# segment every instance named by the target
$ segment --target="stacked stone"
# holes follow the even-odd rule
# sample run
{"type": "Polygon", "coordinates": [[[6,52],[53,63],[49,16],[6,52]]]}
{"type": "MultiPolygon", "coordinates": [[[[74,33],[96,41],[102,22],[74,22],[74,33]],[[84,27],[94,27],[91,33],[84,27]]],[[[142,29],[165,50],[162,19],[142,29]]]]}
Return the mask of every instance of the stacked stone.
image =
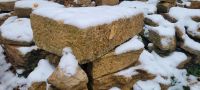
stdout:
{"type": "Polygon", "coordinates": [[[79,63],[81,65],[77,70],[77,73],[71,77],[65,76],[63,72],[61,71],[59,67],[55,70],[53,74],[48,78],[48,82],[54,86],[59,89],[73,89],[80,90],[87,89],[87,83],[89,87],[95,90],[104,89],[109,89],[113,87],[117,87],[130,89],[135,82],[140,79],[148,79],[154,76],[142,71],[141,70],[141,74],[145,74],[146,78],[142,77],[139,75],[134,76],[130,78],[115,75],[116,73],[125,69],[131,66],[137,65],[139,56],[142,51],[142,47],[141,50],[132,51],[118,55],[114,54],[115,47],[116,47],[124,43],[142,31],[143,23],[143,14],[140,13],[135,15],[130,18],[116,20],[109,24],[94,26],[89,28],[83,29],[70,25],[59,22],[52,19],[47,18],[43,16],[34,14],[31,15],[31,21],[34,34],[34,41],[38,47],[62,57],[62,52],[63,48],[67,47],[71,48],[79,63]],[[83,66],[84,70],[80,67],[83,66]]]}
{"type": "MultiPolygon", "coordinates": [[[[137,35],[142,31],[144,23],[149,26],[158,27],[160,24],[149,17],[144,18],[143,14],[140,13],[128,18],[123,18],[116,20],[109,24],[99,25],[91,27],[84,29],[68,24],[64,24],[64,21],[58,21],[42,16],[43,15],[31,14],[33,9],[39,7],[37,3],[33,3],[33,5],[31,8],[27,7],[22,8],[17,6],[14,8],[6,4],[3,5],[10,7],[5,9],[0,6],[2,11],[10,11],[14,10],[15,15],[19,17],[30,17],[33,34],[33,38],[30,42],[18,41],[14,41],[4,37],[3,38],[2,34],[0,39],[1,43],[4,47],[8,60],[13,66],[15,70],[20,69],[25,69],[25,72],[21,75],[27,75],[35,68],[37,64],[40,59],[46,59],[57,68],[55,70],[52,74],[48,79],[48,83],[52,85],[47,89],[52,90],[107,90],[113,87],[117,87],[123,90],[128,90],[132,89],[133,85],[139,80],[147,80],[155,78],[155,76],[144,71],[140,70],[136,71],[140,74],[133,75],[128,77],[125,75],[118,74],[129,69],[134,66],[138,65],[139,63],[138,59],[144,48],[140,48],[139,50],[134,50],[124,53],[116,54],[115,51],[118,46],[122,45],[132,38],[137,35]],[[66,47],[70,47],[77,59],[79,64],[76,74],[72,76],[66,76],[62,70],[58,66],[59,61],[62,54],[62,50],[66,47]],[[23,49],[30,49],[30,52],[23,52],[23,49]]],[[[168,37],[163,36],[153,30],[150,30],[148,40],[153,43],[153,48],[157,53],[164,54],[169,54],[174,51],[177,47],[177,40],[175,35],[171,38],[168,44],[166,45],[161,44],[163,39],[168,39],[168,37]]],[[[171,7],[175,5],[176,1],[168,0],[162,0],[158,4],[158,12],[163,14],[161,16],[171,22],[176,22],[178,21],[167,13],[171,7]]],[[[74,2],[69,0],[59,1],[58,1],[66,6],[87,6],[91,5],[91,0],[79,0],[79,2],[74,2]]],[[[34,82],[28,90],[46,90],[46,82],[34,82]]],[[[120,2],[116,0],[96,0],[96,5],[115,5],[120,2]]],[[[181,48],[197,56],[197,59],[199,59],[200,52],[184,46],[183,42],[181,42],[181,48]]],[[[12,15],[10,14],[5,14],[0,17],[0,25],[3,24],[6,19],[12,15]]],[[[180,31],[178,26],[176,32],[180,40],[183,34],[180,31]]],[[[199,16],[193,16],[192,20],[199,22],[199,16]]],[[[162,90],[167,90],[168,86],[161,85],[162,90]]],[[[199,36],[192,37],[199,40],[199,36]]]]}

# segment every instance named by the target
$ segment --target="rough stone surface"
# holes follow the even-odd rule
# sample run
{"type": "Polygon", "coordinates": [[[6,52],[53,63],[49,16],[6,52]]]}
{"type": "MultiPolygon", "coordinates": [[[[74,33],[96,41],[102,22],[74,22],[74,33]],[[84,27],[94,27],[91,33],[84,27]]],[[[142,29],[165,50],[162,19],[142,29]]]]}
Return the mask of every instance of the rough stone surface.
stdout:
{"type": "Polygon", "coordinates": [[[14,8],[15,2],[0,2],[0,11],[10,11],[14,10],[14,8]]]}
{"type": "Polygon", "coordinates": [[[159,24],[154,22],[150,19],[149,18],[145,18],[144,21],[145,24],[151,26],[155,26],[153,27],[159,26],[159,24]]]}
{"type": "Polygon", "coordinates": [[[48,83],[52,84],[52,85],[61,90],[87,90],[87,86],[88,80],[86,73],[79,67],[77,70],[76,74],[72,76],[66,76],[62,70],[58,67],[57,67],[55,71],[53,73],[48,79],[48,83]]]}
{"type": "Polygon", "coordinates": [[[63,0],[64,5],[67,6],[76,6],[74,7],[79,6],[89,6],[91,4],[91,0],[77,0],[77,2],[74,2],[74,0],[63,0]]]}
{"type": "Polygon", "coordinates": [[[195,22],[200,22],[200,16],[195,16],[191,18],[193,19],[191,20],[197,21],[195,22]]]}
{"type": "Polygon", "coordinates": [[[101,77],[105,75],[111,74],[115,72],[119,71],[128,67],[137,63],[139,57],[142,51],[143,50],[138,50],[140,51],[133,51],[126,53],[118,55],[112,54],[115,52],[111,53],[110,53],[104,56],[93,62],[92,63],[92,70],[91,75],[92,73],[93,78],[97,78],[101,77]]]}
{"type": "Polygon", "coordinates": [[[174,35],[174,37],[167,37],[159,35],[159,34],[152,30],[149,30],[149,40],[157,47],[162,50],[168,51],[172,51],[175,50],[176,46],[176,39],[174,35]],[[161,42],[162,39],[166,39],[165,38],[169,39],[168,38],[170,39],[170,43],[169,41],[168,45],[163,45],[161,42]]]}
{"type": "Polygon", "coordinates": [[[189,7],[189,8],[196,9],[200,9],[200,1],[191,1],[191,3],[189,7]]]}
{"type": "Polygon", "coordinates": [[[107,75],[103,77],[96,79],[94,79],[93,84],[93,89],[96,90],[107,90],[111,88],[112,87],[118,87],[123,89],[121,90],[128,90],[128,89],[130,90],[133,86],[138,80],[144,80],[153,79],[154,77],[154,75],[149,74],[143,71],[138,71],[140,74],[132,76],[133,77],[129,77],[119,76],[115,75],[115,73],[113,74],[107,75]]]}
{"type": "Polygon", "coordinates": [[[119,0],[95,0],[96,4],[99,5],[117,5],[119,2],[119,0]]]}
{"type": "Polygon", "coordinates": [[[29,46],[34,44],[34,42],[28,42],[16,41],[10,40],[5,38],[0,35],[0,44],[5,44],[8,45],[6,44],[11,45],[26,46],[29,46]]]}
{"type": "Polygon", "coordinates": [[[73,52],[79,61],[80,64],[86,63],[95,60],[95,59],[104,55],[116,47],[116,46],[121,44],[132,37],[137,34],[142,30],[143,26],[143,15],[141,14],[136,15],[130,18],[124,19],[120,19],[117,21],[115,21],[110,24],[99,25],[99,26],[87,28],[86,30],[82,30],[76,27],[69,25],[63,24],[47,18],[40,16],[32,14],[31,16],[31,20],[34,36],[34,40],[37,46],[43,49],[61,56],[63,48],[69,47],[72,48],[73,52]],[[110,34],[111,35],[113,31],[115,32],[112,38],[110,38],[110,34]]]}
{"type": "Polygon", "coordinates": [[[174,6],[172,3],[165,2],[161,2],[157,4],[157,12],[160,13],[165,13],[169,12],[169,9],[174,6]]]}
{"type": "Polygon", "coordinates": [[[19,17],[30,17],[31,12],[32,14],[32,9],[30,8],[21,8],[15,7],[14,11],[14,15],[15,15],[19,17]]]}
{"type": "Polygon", "coordinates": [[[172,23],[176,23],[178,21],[176,19],[172,17],[167,13],[162,13],[161,15],[167,20],[172,23]]]}
{"type": "Polygon", "coordinates": [[[35,82],[37,83],[33,83],[28,89],[29,90],[46,90],[46,82],[35,82]]]}
{"type": "Polygon", "coordinates": [[[24,55],[16,48],[18,48],[21,46],[8,45],[4,45],[4,49],[7,56],[8,62],[12,64],[12,66],[16,69],[23,69],[26,71],[23,73],[28,73],[32,71],[37,65],[39,61],[39,60],[44,59],[48,59],[50,63],[56,66],[60,59],[61,58],[55,55],[50,53],[43,50],[37,49],[39,50],[33,50],[30,52],[24,55]]]}

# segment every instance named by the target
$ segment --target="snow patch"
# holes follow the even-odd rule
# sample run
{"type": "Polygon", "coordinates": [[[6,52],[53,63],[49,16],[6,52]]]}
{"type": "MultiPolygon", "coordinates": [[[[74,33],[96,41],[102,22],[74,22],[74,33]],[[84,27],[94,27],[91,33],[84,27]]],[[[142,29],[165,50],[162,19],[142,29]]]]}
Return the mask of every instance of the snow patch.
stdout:
{"type": "Polygon", "coordinates": [[[12,73],[9,69],[10,69],[11,64],[6,62],[5,55],[3,53],[4,51],[2,47],[0,45],[0,90],[12,90],[16,87],[19,86],[19,88],[22,88],[24,84],[25,86],[27,82],[27,80],[23,77],[18,77],[17,73],[16,75],[12,73]]]}
{"type": "Polygon", "coordinates": [[[142,12],[138,10],[130,8],[115,6],[99,6],[95,7],[83,7],[79,8],[75,7],[65,8],[40,8],[33,11],[33,15],[34,14],[50,18],[51,19],[62,22],[65,24],[67,24],[78,27],[79,28],[83,29],[96,26],[105,24],[109,24],[119,19],[129,18],[142,12]]]}
{"type": "Polygon", "coordinates": [[[15,7],[18,8],[29,8],[34,9],[41,8],[52,7],[50,8],[60,7],[64,7],[64,6],[54,2],[45,0],[21,0],[23,1],[18,1],[15,3],[15,7]]]}
{"type": "Polygon", "coordinates": [[[26,18],[18,18],[14,16],[9,18],[8,18],[0,28],[1,36],[7,39],[15,41],[26,42],[31,42],[33,38],[33,34],[31,26],[30,19],[26,18]]]}
{"type": "Polygon", "coordinates": [[[155,82],[150,80],[145,81],[141,81],[141,80],[137,82],[136,83],[133,87],[134,89],[132,90],[161,90],[161,88],[159,84],[155,82]]]}
{"type": "Polygon", "coordinates": [[[155,13],[157,9],[156,6],[157,5],[151,4],[148,2],[134,1],[124,1],[120,3],[119,6],[124,7],[133,8],[134,10],[134,8],[138,9],[144,13],[145,15],[155,13]]]}
{"type": "Polygon", "coordinates": [[[32,46],[30,47],[21,47],[17,48],[23,56],[24,55],[25,55],[30,52],[34,50],[37,50],[39,48],[36,46],[32,46]]]}
{"type": "Polygon", "coordinates": [[[30,85],[35,82],[38,82],[47,81],[48,77],[52,74],[55,69],[55,67],[50,64],[48,60],[43,59],[42,58],[39,62],[37,67],[31,72],[27,78],[29,82],[29,86],[30,85]]]}
{"type": "Polygon", "coordinates": [[[120,55],[118,54],[126,53],[132,51],[136,51],[141,49],[144,48],[144,44],[138,39],[138,36],[134,36],[131,40],[128,41],[123,44],[122,44],[115,49],[115,54],[120,55]]]}
{"type": "Polygon", "coordinates": [[[63,55],[60,60],[59,65],[58,65],[61,70],[63,71],[66,76],[74,76],[72,75],[76,74],[76,71],[78,67],[78,61],[77,61],[75,56],[72,54],[72,50],[69,48],[64,48],[63,51],[63,55]]]}
{"type": "Polygon", "coordinates": [[[113,87],[108,90],[121,90],[121,89],[117,87],[113,87]]]}

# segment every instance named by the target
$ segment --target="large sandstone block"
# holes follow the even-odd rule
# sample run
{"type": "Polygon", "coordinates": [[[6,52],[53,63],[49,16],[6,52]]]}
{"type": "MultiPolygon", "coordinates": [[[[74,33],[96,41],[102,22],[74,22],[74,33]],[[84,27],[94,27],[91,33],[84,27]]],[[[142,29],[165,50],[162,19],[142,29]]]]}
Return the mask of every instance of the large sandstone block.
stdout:
{"type": "Polygon", "coordinates": [[[138,70],[139,74],[133,75],[130,77],[128,77],[117,75],[117,73],[112,74],[108,75],[105,76],[100,78],[94,79],[93,84],[93,90],[108,90],[113,87],[117,87],[122,89],[123,90],[130,90],[133,86],[138,80],[146,80],[153,79],[154,77],[154,75],[149,74],[143,71],[139,71],[138,70]]]}
{"type": "MultiPolygon", "coordinates": [[[[65,18],[59,17],[62,19],[58,20],[57,20],[46,14],[42,12],[41,13],[39,8],[31,15],[31,21],[34,34],[34,40],[37,46],[43,49],[56,54],[58,55],[62,55],[62,52],[63,48],[68,47],[72,48],[73,52],[81,64],[89,62],[95,60],[95,59],[104,55],[116,47],[116,46],[121,44],[132,37],[137,34],[142,30],[143,26],[143,14],[134,10],[134,9],[118,7],[100,6],[102,7],[73,8],[73,9],[72,13],[70,8],[62,9],[66,11],[59,15],[64,15],[67,13],[71,13],[67,19],[65,18]],[[117,15],[116,13],[121,14],[120,16],[108,22],[107,21],[110,17],[117,15]],[[131,15],[127,15],[126,11],[129,11],[133,13],[131,15]],[[95,12],[99,12],[97,14],[101,16],[96,18],[96,14],[95,12]],[[72,23],[71,21],[70,23],[71,19],[75,19],[72,23]],[[66,19],[66,23],[68,22],[69,23],[65,25],[65,21],[66,19]],[[125,19],[124,16],[129,16],[125,19]],[[80,15],[79,18],[75,16],[80,15]],[[111,14],[104,14],[106,13],[110,12],[109,13],[111,14]],[[98,24],[100,20],[101,24],[98,24]],[[81,22],[86,22],[84,23],[79,23],[81,22]],[[114,11],[118,10],[118,12],[114,11]],[[81,25],[77,25],[77,23],[79,24],[81,25]],[[90,19],[92,20],[87,20],[90,19]]],[[[49,13],[56,14],[56,12],[50,9],[49,8],[49,13]]]]}
{"type": "Polygon", "coordinates": [[[96,4],[99,5],[117,5],[119,2],[119,0],[95,0],[96,4]]]}
{"type": "Polygon", "coordinates": [[[105,75],[111,74],[113,73],[121,70],[131,66],[137,63],[138,61],[138,59],[142,51],[143,50],[139,50],[137,51],[133,51],[125,53],[118,55],[114,54],[114,52],[109,53],[104,56],[93,62],[92,63],[92,69],[91,73],[94,79],[95,78],[99,78],[105,75]]]}
{"type": "Polygon", "coordinates": [[[14,10],[15,0],[11,0],[7,1],[0,1],[0,11],[10,11],[14,10]]]}
{"type": "Polygon", "coordinates": [[[66,76],[64,72],[58,67],[57,67],[55,71],[53,73],[48,79],[48,83],[52,84],[52,85],[61,90],[87,90],[87,86],[88,80],[86,73],[79,67],[78,68],[76,74],[72,76],[66,76]]]}

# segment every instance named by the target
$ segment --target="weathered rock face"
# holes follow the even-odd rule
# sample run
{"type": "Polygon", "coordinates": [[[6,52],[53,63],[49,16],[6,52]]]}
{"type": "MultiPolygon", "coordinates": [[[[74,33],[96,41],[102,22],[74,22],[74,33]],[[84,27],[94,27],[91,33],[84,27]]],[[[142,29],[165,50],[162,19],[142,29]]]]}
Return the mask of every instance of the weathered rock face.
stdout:
{"type": "Polygon", "coordinates": [[[117,5],[119,2],[119,0],[95,0],[96,4],[99,5],[117,5]]]}
{"type": "Polygon", "coordinates": [[[94,79],[93,84],[93,86],[94,90],[107,90],[113,87],[118,87],[122,89],[123,90],[130,90],[135,83],[139,80],[143,80],[152,79],[154,78],[154,76],[143,71],[139,71],[140,73],[141,74],[134,75],[130,77],[127,77],[116,75],[116,73],[108,75],[105,76],[100,78],[94,79]]]}
{"type": "Polygon", "coordinates": [[[19,17],[30,17],[30,15],[32,12],[32,8],[21,8],[15,7],[14,10],[14,15],[15,15],[19,17]]]}
{"type": "Polygon", "coordinates": [[[67,6],[89,6],[91,4],[91,0],[77,0],[76,2],[73,0],[63,0],[64,5],[67,6]]]}
{"type": "Polygon", "coordinates": [[[48,83],[52,84],[52,85],[61,90],[87,90],[87,86],[88,80],[86,73],[79,67],[77,70],[76,74],[72,76],[66,76],[64,72],[58,67],[57,67],[55,71],[53,73],[48,79],[48,83]]]}
{"type": "Polygon", "coordinates": [[[1,36],[0,37],[0,44],[6,44],[11,45],[15,45],[28,46],[33,45],[33,42],[29,42],[19,41],[15,41],[7,39],[1,36]]]}
{"type": "Polygon", "coordinates": [[[171,51],[175,50],[176,46],[176,38],[174,37],[167,37],[159,35],[159,34],[152,30],[149,30],[149,40],[154,43],[155,46],[162,50],[167,51],[171,51]],[[168,44],[163,44],[162,42],[166,42],[168,44]]]}
{"type": "Polygon", "coordinates": [[[37,83],[34,83],[31,85],[32,86],[27,89],[29,90],[46,90],[47,85],[46,84],[48,83],[44,82],[35,82],[37,83]]]}
{"type": "Polygon", "coordinates": [[[196,9],[200,9],[200,1],[191,1],[191,3],[189,7],[189,8],[196,9]]]}
{"type": "Polygon", "coordinates": [[[93,62],[92,63],[92,69],[91,73],[94,79],[95,78],[99,78],[105,75],[111,74],[115,72],[119,71],[128,67],[137,63],[138,61],[138,59],[142,51],[143,50],[138,50],[140,51],[133,51],[126,53],[118,55],[115,55],[113,51],[113,53],[110,53],[104,56],[93,62]]]}
{"type": "MultiPolygon", "coordinates": [[[[20,50],[19,48],[23,48],[20,46],[10,45],[4,45],[4,49],[7,56],[8,62],[11,63],[14,69],[23,69],[26,71],[22,74],[25,75],[29,74],[35,67],[36,67],[38,62],[39,62],[40,59],[45,59],[45,58],[49,60],[50,63],[56,66],[57,66],[58,63],[60,59],[61,58],[55,55],[40,49],[34,50],[34,49],[29,52],[23,54],[20,50]]],[[[28,48],[32,48],[30,46],[26,46],[26,47],[22,47],[28,49],[28,48]]]]}
{"type": "Polygon", "coordinates": [[[167,20],[172,23],[176,23],[178,21],[176,19],[172,17],[167,13],[162,13],[161,15],[167,20]]]}
{"type": "Polygon", "coordinates": [[[10,11],[14,10],[14,8],[15,2],[13,1],[9,2],[0,2],[0,11],[10,11]]]}
{"type": "Polygon", "coordinates": [[[157,5],[157,12],[160,13],[165,13],[169,12],[169,9],[174,6],[176,5],[176,0],[160,0],[160,1],[157,5]]]}
{"type": "Polygon", "coordinates": [[[60,23],[50,19],[38,15],[32,14],[31,17],[31,21],[34,34],[34,40],[37,46],[43,49],[56,54],[61,55],[63,48],[67,47],[71,47],[73,51],[73,52],[81,64],[86,63],[92,61],[101,56],[107,53],[111,50],[116,46],[121,44],[133,36],[137,34],[142,30],[143,24],[143,15],[141,14],[136,15],[130,18],[122,19],[115,21],[110,24],[106,24],[88,28],[85,30],[83,30],[73,26],[60,23]]]}

